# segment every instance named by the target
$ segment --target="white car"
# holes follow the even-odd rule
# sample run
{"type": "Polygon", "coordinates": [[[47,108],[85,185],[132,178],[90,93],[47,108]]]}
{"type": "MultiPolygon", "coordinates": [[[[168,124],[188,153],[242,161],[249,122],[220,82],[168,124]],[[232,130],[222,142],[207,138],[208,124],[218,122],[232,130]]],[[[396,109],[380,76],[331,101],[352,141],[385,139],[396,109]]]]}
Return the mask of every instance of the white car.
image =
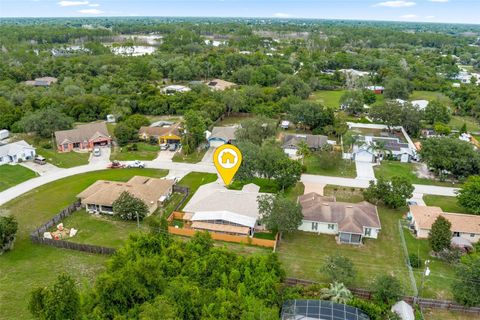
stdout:
{"type": "Polygon", "coordinates": [[[144,162],[137,160],[136,160],[132,162],[127,165],[128,168],[145,168],[145,166],[144,162]]]}
{"type": "Polygon", "coordinates": [[[95,147],[93,150],[93,156],[97,157],[101,155],[101,149],[99,147],[95,147]]]}

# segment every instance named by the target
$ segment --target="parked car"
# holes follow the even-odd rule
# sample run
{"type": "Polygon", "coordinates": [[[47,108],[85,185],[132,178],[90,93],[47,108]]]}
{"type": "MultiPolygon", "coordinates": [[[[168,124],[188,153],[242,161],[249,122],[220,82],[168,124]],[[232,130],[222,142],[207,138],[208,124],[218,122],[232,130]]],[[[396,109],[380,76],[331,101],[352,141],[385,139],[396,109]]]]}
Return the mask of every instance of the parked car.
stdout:
{"type": "Polygon", "coordinates": [[[418,205],[418,203],[416,201],[412,200],[408,200],[407,203],[409,205],[418,205]]]}
{"type": "Polygon", "coordinates": [[[121,162],[114,160],[116,161],[114,161],[107,165],[107,168],[115,169],[118,168],[124,168],[125,166],[124,164],[120,163],[121,162]]]}
{"type": "Polygon", "coordinates": [[[160,144],[160,150],[168,150],[169,145],[167,144],[169,143],[162,143],[164,144],[160,144]]]}
{"type": "Polygon", "coordinates": [[[98,157],[101,155],[101,149],[99,147],[95,147],[93,150],[93,156],[98,157]]]}
{"type": "Polygon", "coordinates": [[[47,163],[45,158],[39,155],[37,155],[34,159],[34,163],[36,163],[42,165],[46,164],[47,163]]]}
{"type": "Polygon", "coordinates": [[[169,149],[167,150],[172,151],[176,151],[177,149],[177,144],[170,144],[169,149]]]}
{"type": "Polygon", "coordinates": [[[132,162],[127,165],[128,168],[145,168],[145,166],[144,162],[137,160],[136,160],[132,162]]]}

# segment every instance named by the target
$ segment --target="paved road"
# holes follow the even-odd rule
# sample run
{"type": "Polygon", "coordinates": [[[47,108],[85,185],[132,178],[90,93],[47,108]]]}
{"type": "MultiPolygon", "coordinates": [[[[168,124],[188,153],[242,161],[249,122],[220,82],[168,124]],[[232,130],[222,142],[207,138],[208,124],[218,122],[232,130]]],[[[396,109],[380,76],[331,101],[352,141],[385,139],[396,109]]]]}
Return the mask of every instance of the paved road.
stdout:
{"type": "MultiPolygon", "coordinates": [[[[9,189],[0,192],[0,206],[11,200],[27,192],[50,182],[74,175],[94,171],[105,169],[106,167],[104,163],[97,163],[66,169],[60,169],[26,181],[9,189]]],[[[164,169],[171,171],[169,176],[183,176],[193,171],[211,173],[216,173],[215,167],[211,164],[201,163],[193,164],[154,160],[155,161],[145,161],[147,168],[164,169]]],[[[350,187],[363,188],[368,187],[368,181],[363,179],[356,179],[310,175],[302,175],[301,182],[325,185],[329,184],[350,187]]],[[[455,196],[457,189],[453,188],[442,187],[422,185],[414,185],[415,189],[415,193],[417,198],[424,194],[429,194],[447,196],[455,196]]]]}

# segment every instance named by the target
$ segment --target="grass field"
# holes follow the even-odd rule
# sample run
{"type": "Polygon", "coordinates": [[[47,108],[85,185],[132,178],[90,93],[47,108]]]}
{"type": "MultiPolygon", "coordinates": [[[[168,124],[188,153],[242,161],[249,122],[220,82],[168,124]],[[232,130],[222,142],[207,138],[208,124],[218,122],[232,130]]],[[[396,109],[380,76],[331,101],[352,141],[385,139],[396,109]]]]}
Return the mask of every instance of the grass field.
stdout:
{"type": "Polygon", "coordinates": [[[449,97],[440,92],[424,91],[413,91],[409,98],[411,100],[424,100],[433,101],[437,100],[450,106],[452,105],[452,102],[449,97]]]}
{"type": "Polygon", "coordinates": [[[310,98],[310,99],[318,102],[329,108],[334,109],[339,109],[340,105],[340,99],[342,96],[346,91],[347,90],[324,90],[320,91],[317,91],[312,94],[310,98]]]}
{"type": "Polygon", "coordinates": [[[343,177],[352,178],[356,178],[356,169],[354,161],[343,160],[340,152],[319,152],[313,154],[309,156],[304,158],[304,165],[306,168],[306,173],[311,174],[343,177]]]}
{"type": "Polygon", "coordinates": [[[423,178],[419,178],[415,173],[416,168],[417,164],[411,163],[402,163],[398,161],[382,161],[380,166],[374,166],[375,176],[390,179],[395,176],[398,176],[406,178],[413,184],[417,184],[430,185],[451,187],[454,186],[452,183],[429,179],[423,178]]]}
{"type": "Polygon", "coordinates": [[[425,320],[477,320],[479,315],[475,314],[470,314],[459,312],[453,312],[445,310],[435,310],[429,309],[431,310],[424,310],[423,313],[425,320]]]}
{"type": "Polygon", "coordinates": [[[73,152],[59,153],[55,151],[57,150],[51,149],[46,149],[36,145],[36,153],[46,158],[47,162],[48,162],[58,167],[65,168],[69,168],[77,166],[84,165],[88,164],[90,153],[80,153],[72,151],[73,152]]]}
{"type": "Polygon", "coordinates": [[[383,226],[378,239],[366,239],[364,246],[342,245],[336,243],[334,236],[317,234],[305,232],[297,232],[290,234],[286,234],[279,244],[278,251],[279,257],[289,277],[312,280],[328,284],[328,278],[320,272],[320,268],[324,262],[327,256],[337,254],[346,256],[352,260],[357,270],[357,277],[352,287],[369,288],[376,276],[383,274],[393,274],[403,283],[408,294],[413,293],[410,283],[404,255],[400,243],[400,236],[398,226],[398,220],[402,217],[404,210],[395,210],[379,207],[379,215],[383,226]]]}
{"type": "Polygon", "coordinates": [[[196,163],[197,163],[201,161],[207,150],[208,149],[204,149],[201,151],[197,151],[193,153],[188,155],[184,155],[182,152],[178,152],[173,156],[172,161],[175,162],[196,163]]]}
{"type": "Polygon", "coordinates": [[[472,132],[480,132],[480,123],[472,117],[466,116],[452,116],[452,118],[448,126],[455,130],[460,130],[464,123],[466,123],[467,127],[467,131],[472,132]]]}
{"type": "Polygon", "coordinates": [[[137,142],[136,145],[138,150],[134,151],[129,151],[127,146],[123,147],[119,147],[112,149],[111,160],[128,161],[140,160],[144,161],[148,161],[153,160],[158,156],[158,152],[160,151],[160,147],[157,145],[153,145],[143,142],[137,142]]]}
{"type": "Polygon", "coordinates": [[[363,189],[357,188],[346,187],[333,185],[328,185],[324,187],[324,196],[335,196],[336,201],[345,202],[357,203],[363,201],[364,199],[362,192],[363,189]]]}
{"type": "Polygon", "coordinates": [[[10,165],[6,164],[0,166],[0,191],[2,191],[37,176],[35,172],[29,169],[19,165],[10,165]]]}
{"type": "MultiPolygon", "coordinates": [[[[422,262],[428,259],[430,260],[429,269],[430,267],[431,272],[430,276],[425,279],[424,286],[421,293],[422,297],[440,299],[452,299],[452,295],[450,291],[450,286],[455,276],[454,270],[454,266],[435,258],[431,257],[429,253],[431,250],[428,240],[424,239],[416,239],[408,229],[404,228],[404,234],[409,254],[415,253],[421,258],[422,262]]],[[[413,269],[417,285],[420,290],[423,268],[413,269]]]]}
{"type": "Polygon", "coordinates": [[[159,177],[165,176],[167,172],[163,170],[143,169],[124,169],[120,170],[104,170],[74,176],[53,182],[31,191],[11,201],[0,208],[5,212],[13,214],[19,222],[19,228],[14,249],[0,256],[0,272],[1,276],[0,287],[0,319],[32,319],[26,307],[30,291],[34,287],[50,285],[60,272],[68,272],[82,285],[93,282],[96,275],[103,270],[107,257],[100,255],[88,254],[75,251],[34,244],[29,239],[29,233],[75,200],[75,195],[99,179],[126,181],[135,175],[159,177]]]}
{"type": "Polygon", "coordinates": [[[255,117],[256,116],[252,115],[250,116],[234,116],[226,117],[218,123],[215,124],[215,126],[229,126],[236,125],[247,119],[255,117]]]}
{"type": "Polygon", "coordinates": [[[461,213],[468,213],[466,209],[459,205],[456,197],[443,196],[433,195],[424,195],[423,199],[427,206],[437,206],[441,208],[444,212],[461,213]]]}

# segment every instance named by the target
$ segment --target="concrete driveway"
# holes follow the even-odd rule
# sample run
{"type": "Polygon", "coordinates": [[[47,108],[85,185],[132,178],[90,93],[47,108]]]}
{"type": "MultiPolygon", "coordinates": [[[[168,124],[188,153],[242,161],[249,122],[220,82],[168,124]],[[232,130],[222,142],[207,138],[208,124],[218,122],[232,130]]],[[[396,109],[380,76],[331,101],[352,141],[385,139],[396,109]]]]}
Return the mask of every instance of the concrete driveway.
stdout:
{"type": "Polygon", "coordinates": [[[156,159],[153,161],[167,161],[171,162],[173,157],[177,151],[175,151],[161,150],[158,155],[156,159]]]}
{"type": "Polygon", "coordinates": [[[325,185],[323,184],[309,182],[305,182],[303,183],[305,188],[304,190],[304,194],[307,194],[312,192],[316,193],[320,195],[324,195],[324,189],[325,185]]]}
{"type": "Polygon", "coordinates": [[[62,170],[62,169],[52,164],[48,163],[47,163],[43,165],[38,164],[31,161],[27,161],[29,162],[24,162],[19,164],[35,172],[41,176],[47,174],[54,173],[62,170]]]}
{"type": "Polygon", "coordinates": [[[213,155],[216,149],[217,148],[211,147],[207,150],[207,151],[203,157],[201,161],[203,163],[213,163],[213,155]]]}
{"type": "Polygon", "coordinates": [[[110,162],[111,148],[109,147],[100,147],[101,152],[100,156],[94,156],[93,153],[90,153],[89,162],[89,164],[93,165],[100,164],[106,164],[110,162]]]}
{"type": "Polygon", "coordinates": [[[374,164],[370,162],[355,161],[355,166],[356,164],[357,179],[366,180],[370,181],[371,180],[375,180],[375,176],[373,166],[374,164]]]}

